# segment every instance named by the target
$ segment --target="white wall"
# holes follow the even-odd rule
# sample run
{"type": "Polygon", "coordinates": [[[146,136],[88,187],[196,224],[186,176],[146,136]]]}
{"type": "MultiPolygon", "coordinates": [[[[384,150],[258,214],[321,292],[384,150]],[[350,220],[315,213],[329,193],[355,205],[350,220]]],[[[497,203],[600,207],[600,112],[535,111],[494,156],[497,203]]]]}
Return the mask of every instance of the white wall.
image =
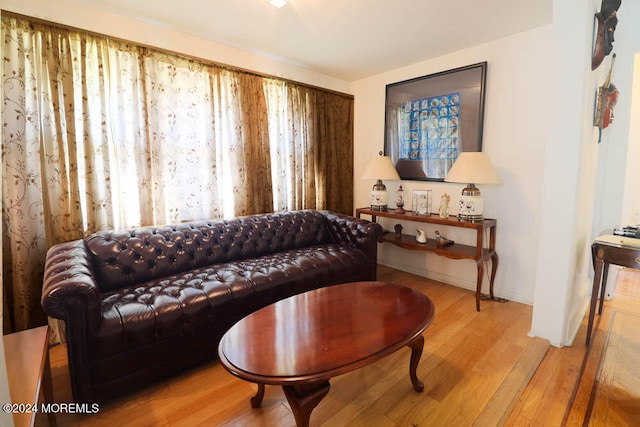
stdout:
{"type": "Polygon", "coordinates": [[[547,207],[542,213],[538,252],[536,257],[537,269],[532,325],[532,334],[549,339],[553,345],[562,346],[570,343],[584,314],[590,285],[588,252],[591,241],[594,196],[597,135],[593,126],[593,101],[592,94],[595,89],[595,74],[590,71],[591,53],[591,37],[593,29],[593,10],[581,0],[554,1],[554,11],[552,83],[553,94],[549,104],[549,132],[546,139],[547,147],[543,169],[544,185],[543,205],[547,207]]]}
{"type": "MultiPolygon", "coordinates": [[[[640,166],[640,128],[640,53],[634,53],[632,89],[630,93],[630,98],[631,102],[630,109],[629,135],[628,142],[629,147],[626,163],[625,191],[623,199],[623,205],[621,217],[621,223],[640,224],[640,166]]],[[[640,47],[634,51],[640,52],[640,47]]],[[[636,37],[640,40],[640,34],[636,37]]]]}
{"type": "MultiPolygon", "coordinates": [[[[601,0],[556,0],[554,6],[553,83],[553,94],[547,152],[544,171],[545,180],[544,205],[564,207],[562,216],[544,210],[541,224],[532,327],[533,334],[547,338],[555,345],[571,345],[587,308],[593,276],[590,249],[591,241],[603,230],[632,220],[638,208],[639,149],[637,145],[638,124],[631,124],[631,99],[633,80],[634,56],[640,49],[640,28],[636,24],[640,18],[640,4],[636,2],[623,2],[618,14],[619,22],[615,36],[614,51],[617,55],[612,80],[620,91],[613,124],[603,131],[601,143],[597,143],[598,133],[592,122],[594,111],[594,97],[598,87],[604,83],[611,63],[611,54],[595,72],[590,67],[593,16],[600,8],[601,0]]],[[[635,108],[635,118],[640,117],[640,107],[635,108]]]]}
{"type": "MultiPolygon", "coordinates": [[[[537,244],[540,216],[544,207],[541,203],[543,158],[547,132],[549,100],[551,96],[551,44],[552,26],[548,25],[522,33],[365,79],[352,83],[352,90],[355,96],[355,207],[367,206],[369,193],[374,182],[359,178],[368,160],[383,149],[385,85],[404,80],[483,61],[488,63],[483,151],[487,152],[504,182],[501,186],[479,186],[485,198],[485,216],[497,219],[497,250],[500,261],[494,289],[498,297],[533,304],[536,269],[537,244]]],[[[456,285],[475,290],[476,276],[475,262],[468,260],[451,260],[428,253],[409,251],[387,244],[379,246],[381,263],[456,285]]],[[[461,191],[464,185],[414,181],[386,182],[392,201],[398,185],[402,184],[409,194],[412,189],[432,189],[435,208],[439,203],[441,194],[445,192],[451,196],[451,206],[455,208],[461,191]]],[[[460,242],[474,243],[474,232],[454,229],[438,230],[448,237],[460,242]]],[[[386,229],[391,229],[395,221],[382,221],[386,229]]],[[[416,227],[415,223],[405,223],[405,231],[416,227]]],[[[432,233],[434,227],[425,227],[432,233]]]]}

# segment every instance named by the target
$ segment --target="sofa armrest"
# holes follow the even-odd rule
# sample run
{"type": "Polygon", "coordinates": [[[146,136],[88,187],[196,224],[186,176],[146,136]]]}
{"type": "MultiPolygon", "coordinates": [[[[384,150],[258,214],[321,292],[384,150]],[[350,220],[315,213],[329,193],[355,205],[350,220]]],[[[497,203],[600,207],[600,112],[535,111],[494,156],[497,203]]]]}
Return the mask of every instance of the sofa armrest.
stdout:
{"type": "Polygon", "coordinates": [[[51,317],[64,320],[67,324],[67,329],[81,327],[84,333],[91,333],[96,331],[101,321],[100,291],[95,279],[89,253],[86,250],[83,240],[76,240],[55,245],[48,251],[46,258],[41,303],[46,314],[51,317]]]}
{"type": "Polygon", "coordinates": [[[330,233],[334,242],[353,245],[365,251],[373,258],[374,262],[377,260],[377,244],[383,232],[383,228],[380,224],[338,213],[327,211],[320,211],[328,220],[330,233]]]}

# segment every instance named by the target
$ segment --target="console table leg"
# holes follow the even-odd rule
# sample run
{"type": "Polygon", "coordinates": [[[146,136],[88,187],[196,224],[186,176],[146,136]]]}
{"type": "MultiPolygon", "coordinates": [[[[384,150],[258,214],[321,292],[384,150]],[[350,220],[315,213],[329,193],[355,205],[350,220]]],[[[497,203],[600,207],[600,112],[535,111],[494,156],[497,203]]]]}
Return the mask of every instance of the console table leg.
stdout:
{"type": "Polygon", "coordinates": [[[264,397],[265,391],[265,384],[259,383],[257,384],[258,388],[256,395],[254,396],[250,399],[251,407],[254,408],[258,408],[260,407],[264,397]]]}
{"type": "Polygon", "coordinates": [[[330,385],[328,381],[292,386],[283,386],[284,393],[292,410],[296,423],[296,427],[308,427],[312,410],[316,407],[321,400],[326,396],[330,389],[330,385]]]}
{"type": "Polygon", "coordinates": [[[604,301],[606,292],[607,281],[609,268],[609,263],[607,262],[603,262],[603,270],[601,283],[600,288],[600,298],[599,305],[598,314],[602,314],[604,301]]]}
{"type": "Polygon", "coordinates": [[[481,259],[476,261],[477,267],[477,283],[475,299],[476,299],[476,311],[480,312],[480,303],[482,287],[483,275],[484,269],[483,265],[483,261],[481,259]]]}
{"type": "Polygon", "coordinates": [[[423,350],[424,342],[424,338],[422,334],[407,345],[411,348],[410,371],[410,376],[413,387],[416,392],[422,392],[424,389],[424,383],[418,379],[417,374],[417,369],[423,350]]]}
{"type": "Polygon", "coordinates": [[[493,301],[495,299],[493,290],[498,264],[498,257],[497,253],[494,253],[491,257],[492,262],[490,280],[490,297],[493,301]]]}
{"type": "Polygon", "coordinates": [[[593,327],[595,311],[596,311],[597,300],[603,274],[604,254],[604,249],[599,248],[596,255],[594,269],[594,275],[591,298],[590,305],[586,338],[586,345],[589,346],[593,327]]]}

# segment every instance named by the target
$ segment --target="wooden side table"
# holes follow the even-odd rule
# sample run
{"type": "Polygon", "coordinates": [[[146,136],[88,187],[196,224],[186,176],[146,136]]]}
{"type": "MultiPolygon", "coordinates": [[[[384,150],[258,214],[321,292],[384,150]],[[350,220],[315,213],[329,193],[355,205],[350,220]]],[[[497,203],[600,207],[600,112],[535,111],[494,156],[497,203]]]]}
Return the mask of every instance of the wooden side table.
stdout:
{"type": "MultiPolygon", "coordinates": [[[[45,402],[50,402],[53,394],[52,382],[49,361],[49,330],[48,325],[2,336],[3,341],[9,388],[12,404],[37,405],[41,402],[41,392],[45,402]]],[[[31,426],[35,424],[39,411],[13,413],[15,427],[31,426]]],[[[49,412],[48,417],[49,425],[56,426],[55,414],[49,412]]]]}
{"type": "MultiPolygon", "coordinates": [[[[498,256],[495,248],[497,220],[493,219],[485,219],[480,222],[474,222],[462,221],[453,216],[442,218],[438,215],[431,214],[427,215],[414,215],[410,210],[400,215],[392,210],[384,211],[376,211],[369,208],[357,208],[356,215],[359,219],[362,214],[371,216],[374,223],[377,217],[383,217],[401,220],[433,224],[451,227],[465,228],[476,231],[476,245],[472,246],[455,243],[448,246],[439,246],[434,239],[428,239],[426,243],[418,243],[415,236],[403,234],[398,239],[394,232],[385,232],[379,241],[390,243],[405,249],[427,251],[452,259],[470,259],[475,261],[477,266],[476,295],[476,310],[480,311],[481,288],[483,280],[484,269],[483,262],[492,260],[491,268],[488,299],[495,300],[493,288],[498,265],[498,256]],[[485,246],[484,232],[489,229],[489,239],[487,247],[485,246]]],[[[498,297],[498,301],[507,301],[498,297]]]]}
{"type": "Polygon", "coordinates": [[[595,239],[592,245],[592,255],[594,266],[594,277],[590,305],[586,341],[586,345],[589,345],[593,327],[596,306],[599,292],[600,294],[600,301],[598,314],[602,313],[609,264],[612,264],[635,269],[640,269],[640,239],[618,236],[611,234],[610,230],[605,232],[595,239]]]}

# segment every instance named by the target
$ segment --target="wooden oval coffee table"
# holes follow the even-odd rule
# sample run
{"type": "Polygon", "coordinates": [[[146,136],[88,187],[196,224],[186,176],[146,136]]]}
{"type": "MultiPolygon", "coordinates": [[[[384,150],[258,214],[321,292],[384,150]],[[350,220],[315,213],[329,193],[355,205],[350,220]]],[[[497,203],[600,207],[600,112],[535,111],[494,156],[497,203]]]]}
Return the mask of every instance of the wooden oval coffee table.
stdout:
{"type": "Polygon", "coordinates": [[[282,385],[298,426],[308,426],[312,411],[329,391],[329,379],[365,366],[407,346],[411,348],[409,375],[415,392],[423,391],[424,386],[415,373],[422,354],[424,342],[422,334],[434,318],[435,310],[431,300],[419,292],[403,286],[381,282],[356,282],[322,288],[293,296],[270,305],[251,314],[237,323],[223,336],[218,348],[220,361],[229,372],[243,380],[258,383],[258,393],[250,400],[253,408],[261,406],[265,384],[282,385]]]}

